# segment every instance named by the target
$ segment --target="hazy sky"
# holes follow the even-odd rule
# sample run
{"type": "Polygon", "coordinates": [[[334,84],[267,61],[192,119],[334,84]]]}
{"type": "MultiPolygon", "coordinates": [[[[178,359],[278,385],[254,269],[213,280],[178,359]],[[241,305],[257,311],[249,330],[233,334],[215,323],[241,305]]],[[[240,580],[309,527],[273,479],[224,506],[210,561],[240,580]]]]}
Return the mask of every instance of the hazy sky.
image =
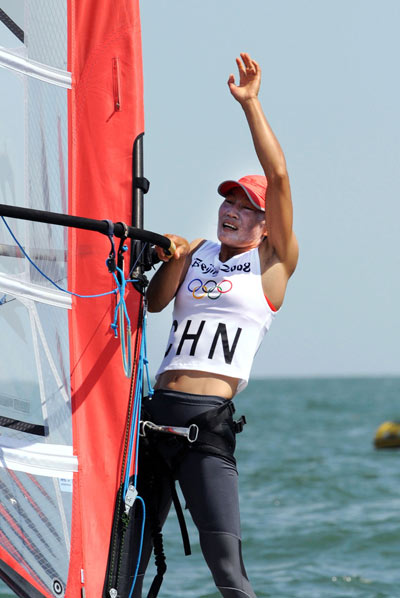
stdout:
{"type": "MultiPolygon", "coordinates": [[[[151,182],[145,225],[163,232],[175,232],[191,239],[201,236],[215,237],[217,207],[220,203],[215,189],[221,180],[260,171],[240,106],[231,98],[225,81],[235,69],[235,56],[246,50],[261,64],[263,76],[260,96],[267,116],[284,149],[290,175],[295,213],[295,228],[300,244],[299,266],[289,284],[285,303],[256,358],[253,375],[399,374],[400,286],[399,280],[400,158],[400,91],[398,75],[400,4],[397,0],[334,0],[283,0],[279,2],[267,0],[204,0],[200,1],[172,0],[142,3],[142,27],[144,60],[146,135],[146,173],[151,182]]],[[[164,315],[150,317],[151,355],[157,362],[163,351],[155,349],[161,334],[165,339],[169,326],[164,315]]]]}
{"type": "MultiPolygon", "coordinates": [[[[285,151],[290,176],[295,212],[295,228],[300,244],[300,262],[289,284],[286,300],[255,360],[254,376],[381,374],[400,374],[398,339],[400,287],[399,279],[400,251],[398,245],[400,209],[400,124],[399,120],[400,88],[398,72],[400,4],[397,0],[279,0],[200,0],[141,1],[145,89],[145,173],[152,185],[146,199],[145,227],[151,230],[180,234],[190,239],[202,236],[215,239],[217,209],[220,201],[215,189],[221,180],[239,177],[249,173],[261,173],[240,106],[231,98],[226,82],[229,74],[236,71],[235,56],[246,50],[262,65],[263,77],[260,97],[268,118],[285,151]]],[[[154,372],[163,353],[170,325],[170,312],[149,317],[150,368],[154,372]]],[[[1,8],[17,7],[20,2],[0,0],[1,8]]],[[[5,31],[0,27],[0,46],[5,31]]]]}

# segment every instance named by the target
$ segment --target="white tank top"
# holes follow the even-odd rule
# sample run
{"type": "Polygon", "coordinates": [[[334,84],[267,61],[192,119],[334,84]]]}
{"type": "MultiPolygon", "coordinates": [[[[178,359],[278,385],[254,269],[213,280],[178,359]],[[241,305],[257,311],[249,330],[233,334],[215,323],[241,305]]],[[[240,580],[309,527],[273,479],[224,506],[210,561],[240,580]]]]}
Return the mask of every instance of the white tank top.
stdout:
{"type": "Polygon", "coordinates": [[[239,379],[238,392],[244,389],[247,384],[255,354],[272,322],[275,312],[270,306],[263,292],[258,248],[236,255],[224,263],[219,260],[220,244],[206,240],[194,254],[186,276],[175,297],[172,326],[165,355],[156,377],[168,370],[197,370],[224,375],[239,379]]]}

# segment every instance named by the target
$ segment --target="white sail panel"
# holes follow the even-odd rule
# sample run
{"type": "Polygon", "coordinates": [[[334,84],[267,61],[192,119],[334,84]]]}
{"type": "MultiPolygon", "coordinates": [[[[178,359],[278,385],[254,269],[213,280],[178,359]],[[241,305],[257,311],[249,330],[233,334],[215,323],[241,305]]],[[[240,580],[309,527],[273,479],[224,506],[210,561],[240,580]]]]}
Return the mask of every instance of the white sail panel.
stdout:
{"type": "MultiPolygon", "coordinates": [[[[56,301],[60,294],[24,256],[4,225],[0,222],[0,320],[2,331],[0,338],[1,363],[0,370],[1,433],[0,438],[0,489],[3,499],[0,514],[0,533],[2,547],[19,566],[19,572],[46,595],[62,596],[67,585],[71,529],[72,499],[72,476],[79,466],[72,447],[68,324],[68,312],[71,305],[70,297],[56,301]]],[[[19,122],[17,140],[13,139],[12,127],[8,127],[0,168],[7,174],[2,190],[1,202],[30,208],[68,213],[68,132],[67,89],[59,84],[62,77],[70,85],[70,76],[65,73],[67,66],[67,0],[25,1],[25,45],[18,50],[9,47],[2,55],[1,81],[6,82],[14,97],[13,106],[7,106],[10,122],[19,122]]],[[[64,288],[68,287],[67,270],[68,248],[66,232],[63,228],[8,219],[8,223],[23,248],[45,275],[64,288]]]]}

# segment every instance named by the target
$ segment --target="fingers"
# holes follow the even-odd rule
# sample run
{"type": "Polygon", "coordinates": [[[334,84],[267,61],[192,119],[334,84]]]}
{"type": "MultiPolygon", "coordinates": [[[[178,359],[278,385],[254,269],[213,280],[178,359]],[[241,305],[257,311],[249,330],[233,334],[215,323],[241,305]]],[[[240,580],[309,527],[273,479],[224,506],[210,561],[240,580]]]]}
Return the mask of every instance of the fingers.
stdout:
{"type": "Polygon", "coordinates": [[[227,82],[228,84],[228,86],[235,85],[235,78],[233,74],[230,74],[227,82]]]}
{"type": "Polygon", "coordinates": [[[165,236],[170,240],[170,244],[169,249],[165,251],[165,250],[158,246],[155,246],[155,250],[159,259],[164,262],[168,262],[172,259],[177,260],[186,256],[190,248],[187,240],[181,237],[175,235],[165,234],[165,236]]]}
{"type": "Polygon", "coordinates": [[[177,252],[177,248],[173,240],[171,240],[169,250],[170,254],[173,255],[177,252]]]}
{"type": "Polygon", "coordinates": [[[257,62],[252,59],[248,53],[240,53],[241,61],[238,57],[236,60],[240,74],[245,76],[246,75],[255,75],[260,71],[259,66],[257,62]]]}
{"type": "Polygon", "coordinates": [[[240,58],[236,58],[236,63],[238,68],[239,74],[241,81],[246,75],[246,69],[242,61],[240,58]]]}
{"type": "MultiPolygon", "coordinates": [[[[257,62],[252,59],[248,53],[240,53],[240,58],[236,58],[236,63],[238,68],[239,74],[239,85],[241,86],[245,85],[250,82],[253,78],[257,79],[260,74],[260,68],[257,62]]],[[[228,85],[232,91],[236,87],[234,74],[230,74],[228,81],[228,85]]]]}
{"type": "Polygon", "coordinates": [[[164,251],[161,247],[155,246],[155,250],[158,257],[161,261],[167,262],[171,259],[172,255],[167,256],[164,251]]]}
{"type": "Polygon", "coordinates": [[[173,240],[171,238],[170,241],[170,246],[166,254],[169,258],[173,258],[172,257],[178,260],[182,252],[182,248],[181,247],[177,247],[173,240]]]}

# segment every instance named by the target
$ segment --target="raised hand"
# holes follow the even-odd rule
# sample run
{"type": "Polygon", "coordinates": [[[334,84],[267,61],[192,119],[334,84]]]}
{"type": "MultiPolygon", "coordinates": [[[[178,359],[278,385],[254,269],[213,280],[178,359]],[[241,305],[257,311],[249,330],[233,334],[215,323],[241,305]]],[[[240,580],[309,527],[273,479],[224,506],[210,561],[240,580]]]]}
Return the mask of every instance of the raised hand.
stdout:
{"type": "Polygon", "coordinates": [[[245,53],[241,53],[240,58],[236,58],[239,74],[239,85],[235,85],[235,78],[233,74],[230,75],[228,81],[228,85],[233,96],[239,103],[243,104],[248,100],[257,97],[261,81],[261,69],[256,61],[251,58],[249,54],[245,53]]]}

